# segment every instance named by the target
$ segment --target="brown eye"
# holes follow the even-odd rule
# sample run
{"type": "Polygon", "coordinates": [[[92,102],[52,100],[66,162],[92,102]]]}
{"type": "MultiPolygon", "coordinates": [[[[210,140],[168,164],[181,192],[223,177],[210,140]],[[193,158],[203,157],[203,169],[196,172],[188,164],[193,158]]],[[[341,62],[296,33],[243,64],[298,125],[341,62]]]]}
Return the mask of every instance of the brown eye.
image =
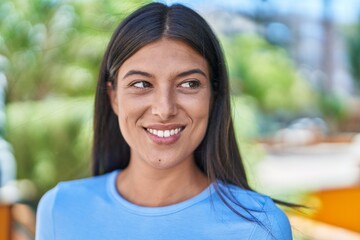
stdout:
{"type": "Polygon", "coordinates": [[[188,88],[198,88],[200,85],[200,81],[196,80],[192,80],[190,81],[186,81],[180,84],[181,87],[188,88]]]}
{"type": "Polygon", "coordinates": [[[130,85],[136,88],[147,88],[151,87],[151,84],[149,82],[145,81],[138,81],[133,83],[130,85]]]}

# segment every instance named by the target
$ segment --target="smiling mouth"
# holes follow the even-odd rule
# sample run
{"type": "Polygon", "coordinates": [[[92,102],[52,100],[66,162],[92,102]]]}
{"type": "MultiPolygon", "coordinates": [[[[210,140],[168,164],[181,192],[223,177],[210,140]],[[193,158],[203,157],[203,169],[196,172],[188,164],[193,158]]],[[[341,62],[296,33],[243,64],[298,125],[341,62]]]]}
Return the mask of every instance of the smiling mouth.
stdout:
{"type": "Polygon", "coordinates": [[[179,127],[181,128],[177,128],[165,130],[160,130],[148,128],[146,128],[146,132],[147,131],[152,134],[156,136],[161,138],[165,138],[170,137],[177,134],[183,130],[185,128],[183,127],[179,127]]]}

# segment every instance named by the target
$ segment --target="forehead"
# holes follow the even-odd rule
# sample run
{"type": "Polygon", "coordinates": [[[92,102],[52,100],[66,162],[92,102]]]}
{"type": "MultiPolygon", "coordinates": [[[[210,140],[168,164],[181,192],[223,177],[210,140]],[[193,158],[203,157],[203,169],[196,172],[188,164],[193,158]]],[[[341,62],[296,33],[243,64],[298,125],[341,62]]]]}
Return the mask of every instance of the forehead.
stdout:
{"type": "Polygon", "coordinates": [[[161,39],[146,45],[140,49],[123,63],[119,70],[128,70],[128,68],[141,68],[142,70],[151,69],[161,70],[172,69],[172,70],[176,69],[183,70],[189,68],[199,68],[208,73],[208,64],[205,58],[202,56],[190,46],[183,41],[165,38],[161,39]]]}

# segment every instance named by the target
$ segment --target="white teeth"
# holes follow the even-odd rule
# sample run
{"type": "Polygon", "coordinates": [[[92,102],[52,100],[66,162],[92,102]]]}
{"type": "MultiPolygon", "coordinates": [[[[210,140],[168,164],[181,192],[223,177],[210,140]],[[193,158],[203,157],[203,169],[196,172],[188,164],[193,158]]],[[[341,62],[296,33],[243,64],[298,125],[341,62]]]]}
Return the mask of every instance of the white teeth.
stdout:
{"type": "Polygon", "coordinates": [[[159,130],[147,128],[146,130],[152,134],[163,138],[170,137],[170,136],[178,134],[181,130],[181,128],[179,128],[168,130],[159,130]]]}

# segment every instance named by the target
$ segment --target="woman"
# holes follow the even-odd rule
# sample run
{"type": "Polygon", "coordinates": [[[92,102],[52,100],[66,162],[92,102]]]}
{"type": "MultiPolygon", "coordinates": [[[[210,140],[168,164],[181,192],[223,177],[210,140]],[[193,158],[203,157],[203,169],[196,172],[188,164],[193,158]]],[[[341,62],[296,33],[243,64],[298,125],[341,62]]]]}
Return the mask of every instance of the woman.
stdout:
{"type": "Polygon", "coordinates": [[[93,170],[95,177],[60,184],[46,194],[40,202],[38,212],[37,240],[64,239],[252,239],[291,239],[291,229],[287,218],[270,198],[254,192],[249,187],[235,138],[231,119],[228,80],[222,52],[217,39],[206,22],[194,11],[181,5],[166,6],[159,3],[151,3],[140,8],[124,20],[115,31],[104,56],[100,71],[95,103],[93,155],[93,170]]]}

